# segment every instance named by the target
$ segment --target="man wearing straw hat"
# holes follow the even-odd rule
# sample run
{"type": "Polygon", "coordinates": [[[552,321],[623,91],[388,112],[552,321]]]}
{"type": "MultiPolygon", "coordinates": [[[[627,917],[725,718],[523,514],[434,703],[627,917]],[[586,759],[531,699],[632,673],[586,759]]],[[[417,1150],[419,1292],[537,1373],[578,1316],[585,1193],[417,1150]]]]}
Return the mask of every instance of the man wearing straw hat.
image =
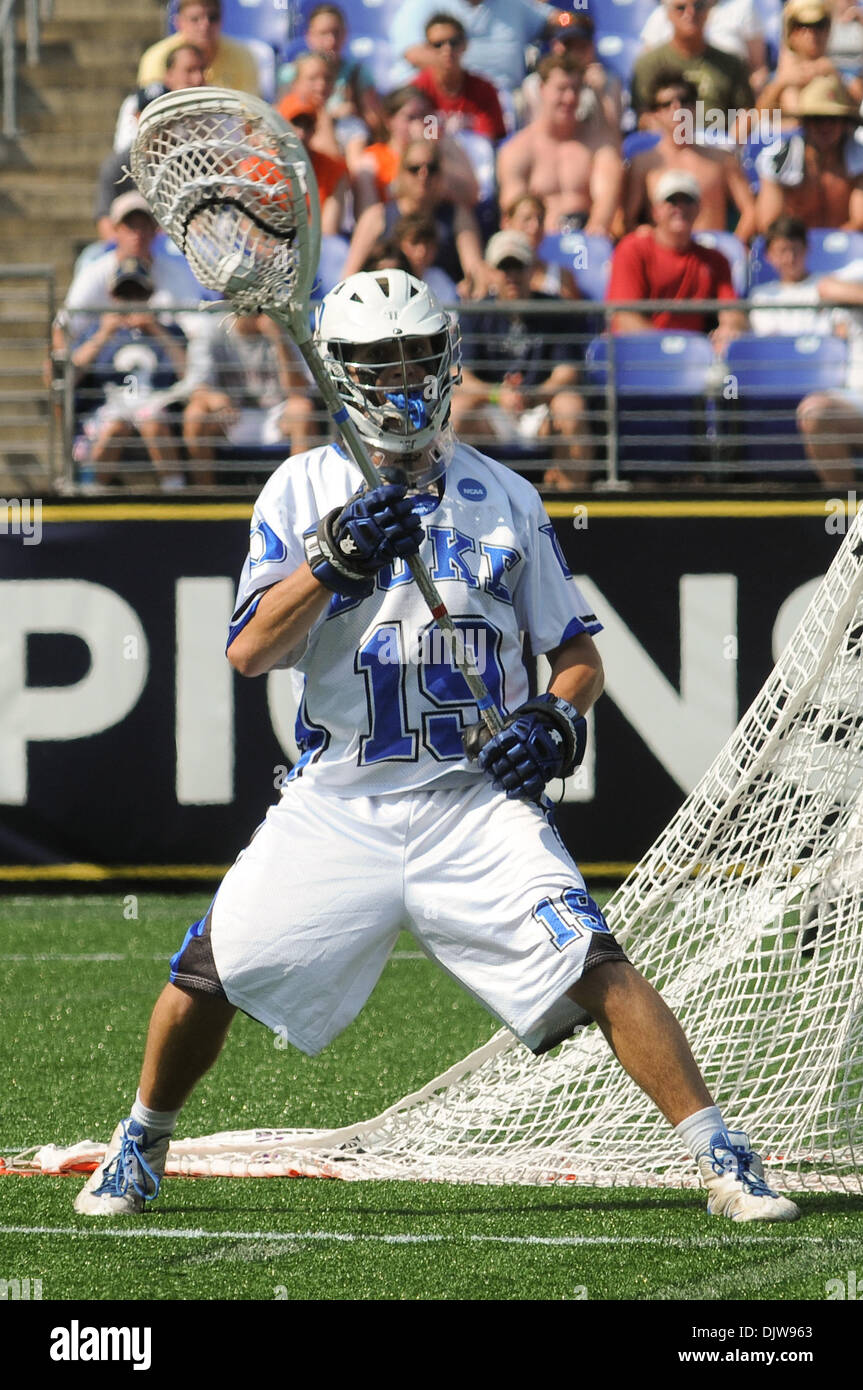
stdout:
{"type": "Polygon", "coordinates": [[[802,129],[766,148],[758,158],[757,167],[761,182],[756,208],[759,230],[763,233],[782,214],[799,218],[810,228],[838,228],[857,231],[863,230],[863,147],[856,135],[861,119],[857,106],[839,78],[827,75],[814,78],[800,93],[799,107],[802,129]]]}

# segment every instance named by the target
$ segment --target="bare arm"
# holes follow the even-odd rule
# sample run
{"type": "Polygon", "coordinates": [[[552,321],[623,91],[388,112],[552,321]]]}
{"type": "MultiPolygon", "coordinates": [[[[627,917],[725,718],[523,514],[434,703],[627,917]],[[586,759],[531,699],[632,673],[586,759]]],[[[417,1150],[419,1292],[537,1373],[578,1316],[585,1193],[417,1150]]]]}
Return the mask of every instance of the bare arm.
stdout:
{"type": "Polygon", "coordinates": [[[726,189],[738,210],[740,215],[734,232],[740,240],[747,242],[756,234],[757,228],[755,195],[743,170],[734,156],[729,154],[726,166],[726,189]]]}
{"type": "Polygon", "coordinates": [[[782,189],[779,184],[762,179],[756,202],[756,216],[758,231],[764,234],[775,219],[782,214],[784,201],[782,189]]]}
{"type": "Polygon", "coordinates": [[[339,234],[344,220],[345,199],[348,191],[349,185],[347,176],[343,176],[339,181],[333,193],[326,199],[321,210],[321,236],[334,236],[339,234]]]}
{"type": "Polygon", "coordinates": [[[500,150],[497,162],[497,177],[499,189],[499,202],[501,207],[507,207],[517,198],[528,191],[531,167],[531,157],[530,140],[525,140],[524,133],[513,137],[500,150]]]}
{"type": "Polygon", "coordinates": [[[301,645],[332,598],[332,593],[314,578],[308,565],[304,563],[290,575],[276,584],[264,594],[253,617],[230,644],[227,654],[230,664],[242,675],[251,677],[263,674],[270,670],[290,652],[301,645]]]}
{"type": "Polygon", "coordinates": [[[546,655],[552,667],[548,688],[550,692],[576,706],[580,714],[585,715],[600,696],[604,687],[604,674],[601,658],[593,639],[583,632],[546,655]]]}
{"type": "Polygon", "coordinates": [[[843,225],[842,230],[859,231],[863,230],[863,189],[857,182],[851,193],[849,203],[849,218],[843,225]]]}
{"type": "Polygon", "coordinates": [[[625,232],[633,231],[640,223],[646,199],[646,173],[645,162],[642,157],[636,155],[624,172],[624,183],[622,205],[625,232]]]}
{"type": "Polygon", "coordinates": [[[624,334],[653,331],[654,326],[649,316],[640,312],[632,311],[618,311],[612,317],[612,332],[624,334]]]}
{"type": "Polygon", "coordinates": [[[366,260],[374,244],[383,234],[385,227],[385,212],[383,204],[377,203],[366,210],[357,221],[342,274],[346,277],[359,271],[366,260]]]}
{"type": "Polygon", "coordinates": [[[590,181],[591,206],[589,218],[584,231],[589,235],[608,236],[616,212],[621,202],[623,175],[623,163],[618,151],[609,145],[600,148],[593,157],[590,181]]]}
{"type": "Polygon", "coordinates": [[[465,278],[472,283],[485,283],[485,267],[483,259],[481,238],[477,221],[472,211],[457,205],[454,220],[455,243],[465,278]]]}

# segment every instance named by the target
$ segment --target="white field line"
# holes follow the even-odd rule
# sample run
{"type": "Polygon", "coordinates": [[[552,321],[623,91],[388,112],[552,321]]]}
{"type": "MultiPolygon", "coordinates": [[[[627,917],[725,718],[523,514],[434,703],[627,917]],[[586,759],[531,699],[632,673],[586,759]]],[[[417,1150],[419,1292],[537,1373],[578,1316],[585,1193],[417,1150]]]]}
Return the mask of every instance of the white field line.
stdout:
{"type": "MultiPolygon", "coordinates": [[[[266,1231],[208,1231],[200,1228],[146,1229],[142,1226],[120,1229],[105,1229],[93,1226],[58,1227],[5,1225],[0,1227],[0,1235],[45,1235],[83,1237],[145,1238],[225,1241],[230,1240],[259,1240],[279,1242],[328,1241],[351,1243],[373,1242],[396,1245],[403,1244],[462,1243],[560,1247],[613,1246],[649,1246],[686,1249],[695,1248],[726,1249],[730,1247],[776,1244],[774,1236],[738,1236],[732,1240],[720,1237],[608,1236],[514,1236],[429,1234],[374,1234],[322,1231],[290,1232],[266,1231]]],[[[790,1244],[822,1245],[828,1247],[859,1246],[859,1238],[845,1237],[788,1236],[782,1239],[783,1246],[790,1244]]]]}
{"type": "MultiPolygon", "coordinates": [[[[128,960],[143,960],[163,961],[171,958],[170,953],[143,954],[106,952],[92,953],[65,953],[48,952],[44,953],[12,953],[0,954],[0,962],[15,963],[38,962],[82,962],[93,963],[118,962],[128,960]]],[[[427,960],[428,958],[423,952],[397,951],[390,956],[390,960],[398,961],[411,960],[427,960]]]]}

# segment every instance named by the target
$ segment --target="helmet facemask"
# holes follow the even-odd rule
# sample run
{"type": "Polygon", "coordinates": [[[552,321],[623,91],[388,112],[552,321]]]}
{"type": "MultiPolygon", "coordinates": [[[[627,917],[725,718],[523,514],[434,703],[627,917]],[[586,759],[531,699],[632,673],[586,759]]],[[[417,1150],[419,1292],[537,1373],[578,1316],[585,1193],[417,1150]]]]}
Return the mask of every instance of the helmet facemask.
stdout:
{"type": "Polygon", "coordinates": [[[453,454],[454,441],[449,423],[452,388],[461,380],[459,335],[456,320],[438,304],[427,285],[402,271],[384,271],[351,276],[327,295],[318,313],[315,340],[342,402],[380,471],[419,489],[441,476],[453,454]]]}

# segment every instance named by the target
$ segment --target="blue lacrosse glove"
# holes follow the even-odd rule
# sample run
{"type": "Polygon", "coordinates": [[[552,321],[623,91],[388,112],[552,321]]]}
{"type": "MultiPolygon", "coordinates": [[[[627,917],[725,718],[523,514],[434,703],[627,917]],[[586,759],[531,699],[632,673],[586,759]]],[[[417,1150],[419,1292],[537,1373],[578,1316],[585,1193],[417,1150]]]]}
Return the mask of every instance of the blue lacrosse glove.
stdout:
{"type": "Polygon", "coordinates": [[[586,745],[586,722],[575,707],[565,700],[547,693],[526,702],[505,719],[503,729],[494,735],[481,723],[470,726],[464,734],[464,747],[468,757],[477,759],[480,768],[509,799],[539,800],[546,784],[554,779],[567,776],[583,761],[586,745]]]}
{"type": "Polygon", "coordinates": [[[304,535],[306,558],[316,580],[344,597],[368,597],[373,591],[376,572],[394,560],[416,554],[421,546],[423,535],[421,519],[412,509],[413,501],[402,484],[384,484],[370,491],[360,490],[342,507],[334,509],[304,535]]]}

